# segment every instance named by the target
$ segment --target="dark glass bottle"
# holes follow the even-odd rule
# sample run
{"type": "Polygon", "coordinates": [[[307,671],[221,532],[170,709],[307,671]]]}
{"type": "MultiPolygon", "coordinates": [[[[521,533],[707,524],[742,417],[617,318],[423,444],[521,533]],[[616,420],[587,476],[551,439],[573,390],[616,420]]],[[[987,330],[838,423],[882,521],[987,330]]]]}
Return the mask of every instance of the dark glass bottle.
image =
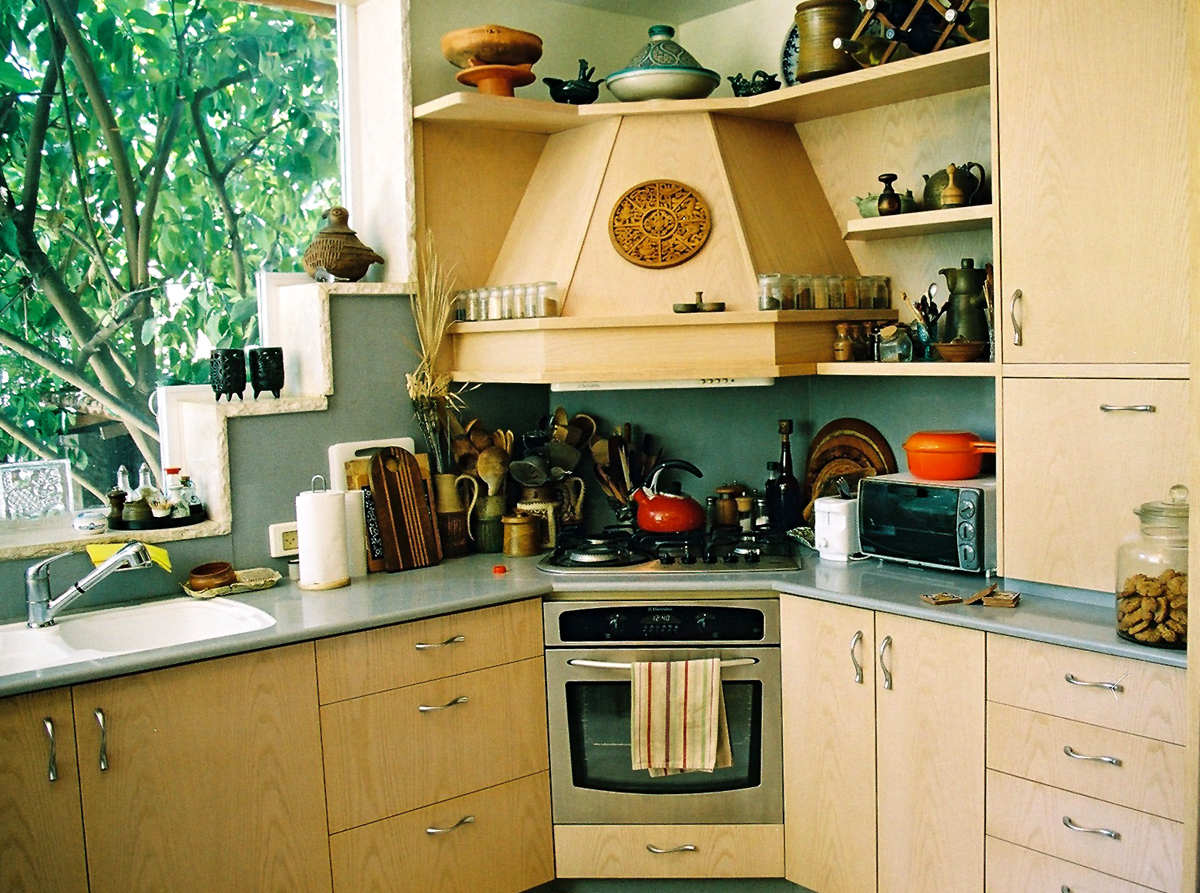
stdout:
{"type": "Polygon", "coordinates": [[[801,490],[800,483],[794,474],[790,444],[790,436],[793,430],[792,419],[779,420],[779,431],[781,438],[781,451],[778,477],[769,479],[766,484],[766,492],[768,513],[772,531],[785,532],[800,525],[802,521],[801,490]]]}
{"type": "Polygon", "coordinates": [[[920,54],[930,53],[934,49],[940,35],[937,31],[923,27],[919,27],[911,30],[904,30],[896,28],[889,28],[884,31],[884,37],[889,40],[894,40],[906,46],[914,52],[920,54]]]}

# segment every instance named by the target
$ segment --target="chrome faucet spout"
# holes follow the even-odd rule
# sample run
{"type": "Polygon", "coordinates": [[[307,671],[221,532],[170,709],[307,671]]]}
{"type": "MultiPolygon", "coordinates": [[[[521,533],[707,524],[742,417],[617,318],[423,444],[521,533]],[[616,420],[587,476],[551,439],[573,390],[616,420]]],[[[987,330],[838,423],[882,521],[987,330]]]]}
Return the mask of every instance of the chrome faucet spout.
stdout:
{"type": "Polygon", "coordinates": [[[145,545],[139,542],[130,542],[70,586],[58,596],[52,598],[50,592],[49,567],[54,561],[75,553],[69,551],[57,554],[34,564],[27,569],[25,575],[27,606],[27,625],[31,628],[39,628],[53,625],[55,616],[68,607],[87,591],[116,571],[121,570],[146,568],[152,564],[152,559],[145,545]]]}

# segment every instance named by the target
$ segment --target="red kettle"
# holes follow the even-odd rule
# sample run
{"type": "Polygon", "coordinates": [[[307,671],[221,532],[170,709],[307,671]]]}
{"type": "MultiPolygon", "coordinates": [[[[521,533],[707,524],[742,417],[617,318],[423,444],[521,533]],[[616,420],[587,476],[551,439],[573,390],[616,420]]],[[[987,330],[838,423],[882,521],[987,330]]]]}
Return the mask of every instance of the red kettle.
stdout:
{"type": "Polygon", "coordinates": [[[702,506],[694,499],[684,494],[658,493],[656,489],[658,477],[665,470],[675,468],[687,471],[699,478],[703,476],[701,471],[694,465],[683,460],[667,460],[657,465],[650,473],[646,484],[633,493],[633,500],[636,505],[635,523],[640,530],[656,533],[680,533],[702,530],[706,523],[706,515],[702,506]]]}

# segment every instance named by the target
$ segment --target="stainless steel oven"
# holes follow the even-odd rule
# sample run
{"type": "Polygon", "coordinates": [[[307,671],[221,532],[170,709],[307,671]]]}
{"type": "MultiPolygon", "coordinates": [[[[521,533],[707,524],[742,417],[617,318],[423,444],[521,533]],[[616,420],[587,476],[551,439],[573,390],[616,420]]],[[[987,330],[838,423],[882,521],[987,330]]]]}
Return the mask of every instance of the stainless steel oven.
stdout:
{"type": "Polygon", "coordinates": [[[559,824],[778,824],[783,819],[781,713],[778,604],[776,599],[669,600],[547,601],[544,608],[553,820],[559,824]],[[631,661],[709,658],[722,658],[721,678],[733,759],[731,768],[653,778],[632,769],[630,730],[631,686],[629,665],[631,661]]]}

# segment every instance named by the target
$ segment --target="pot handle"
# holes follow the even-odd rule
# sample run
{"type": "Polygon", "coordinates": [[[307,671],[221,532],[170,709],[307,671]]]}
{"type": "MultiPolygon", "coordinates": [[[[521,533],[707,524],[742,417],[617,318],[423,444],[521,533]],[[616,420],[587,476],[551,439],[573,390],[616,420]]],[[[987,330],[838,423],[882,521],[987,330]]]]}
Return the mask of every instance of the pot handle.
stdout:
{"type": "Polygon", "coordinates": [[[658,477],[664,470],[674,468],[686,471],[698,478],[703,478],[703,473],[695,465],[685,460],[672,459],[661,462],[651,471],[644,489],[651,495],[655,495],[658,477]]]}
{"type": "Polygon", "coordinates": [[[982,441],[976,441],[971,443],[971,446],[975,452],[996,454],[996,442],[982,441]]]}
{"type": "Polygon", "coordinates": [[[968,197],[968,204],[972,203],[975,197],[983,187],[984,183],[985,171],[982,165],[977,162],[971,161],[963,167],[970,172],[973,169],[977,169],[979,174],[977,186],[968,197]]]}

